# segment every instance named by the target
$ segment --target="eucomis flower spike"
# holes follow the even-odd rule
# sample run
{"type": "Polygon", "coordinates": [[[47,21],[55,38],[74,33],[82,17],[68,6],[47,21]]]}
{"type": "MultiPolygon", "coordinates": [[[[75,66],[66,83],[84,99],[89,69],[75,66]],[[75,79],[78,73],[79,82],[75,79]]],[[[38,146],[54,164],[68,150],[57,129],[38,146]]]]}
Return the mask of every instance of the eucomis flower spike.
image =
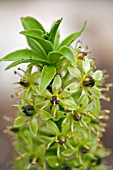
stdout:
{"type": "MultiPolygon", "coordinates": [[[[6,129],[6,133],[13,134],[14,145],[15,149],[15,157],[13,161],[13,169],[18,170],[95,170],[106,170],[109,168],[105,163],[104,158],[109,155],[109,150],[104,147],[101,140],[106,127],[105,120],[109,118],[108,112],[110,111],[105,108],[101,108],[101,100],[108,100],[107,92],[112,85],[110,84],[105,84],[106,75],[104,71],[100,70],[96,70],[95,61],[94,57],[91,54],[92,49],[88,49],[88,46],[82,47],[80,39],[73,48],[72,43],[81,35],[84,30],[87,22],[85,20],[83,27],[78,31],[71,34],[61,41],[60,38],[59,27],[62,21],[62,18],[54,22],[49,32],[46,31],[39,21],[31,17],[21,18],[24,31],[19,32],[25,36],[29,46],[29,48],[15,51],[7,55],[3,58],[0,61],[9,61],[12,63],[5,69],[7,70],[23,63],[27,63],[27,67],[23,69],[19,67],[14,73],[19,76],[19,81],[15,83],[15,86],[19,88],[19,92],[15,93],[18,98],[18,102],[12,106],[17,108],[16,119],[12,119],[13,125],[6,129]]],[[[10,95],[14,97],[15,95],[10,95]]]]}

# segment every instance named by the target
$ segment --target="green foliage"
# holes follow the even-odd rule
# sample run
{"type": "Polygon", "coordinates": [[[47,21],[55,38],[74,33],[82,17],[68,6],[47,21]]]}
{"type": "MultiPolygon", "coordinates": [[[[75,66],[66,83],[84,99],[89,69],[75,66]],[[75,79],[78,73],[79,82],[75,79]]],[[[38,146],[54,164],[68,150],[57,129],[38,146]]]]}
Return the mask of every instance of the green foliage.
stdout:
{"type": "Polygon", "coordinates": [[[56,21],[51,28],[49,32],[47,32],[36,18],[28,17],[24,18],[21,18],[22,24],[25,30],[20,32],[20,33],[26,37],[30,49],[26,49],[18,50],[7,55],[3,58],[0,61],[9,61],[13,62],[5,69],[9,69],[23,63],[28,63],[27,68],[24,70],[20,68],[15,73],[20,76],[20,81],[16,83],[22,91],[21,93],[16,93],[19,99],[18,104],[18,111],[12,126],[8,131],[13,133],[15,149],[15,157],[13,161],[13,170],[20,170],[26,169],[31,170],[78,170],[76,169],[83,170],[106,170],[108,169],[103,160],[108,155],[108,151],[103,146],[101,141],[106,125],[101,119],[105,119],[109,117],[106,115],[109,111],[101,108],[101,99],[108,100],[108,98],[102,91],[109,91],[109,84],[103,86],[105,79],[104,73],[100,70],[93,71],[95,67],[93,58],[90,54],[90,51],[87,46],[84,50],[77,42],[75,48],[72,47],[72,42],[76,40],[81,35],[84,30],[86,25],[86,20],[81,30],[70,35],[60,42],[59,26],[62,20],[62,18],[56,21]],[[21,74],[17,72],[22,72],[21,74]]]}

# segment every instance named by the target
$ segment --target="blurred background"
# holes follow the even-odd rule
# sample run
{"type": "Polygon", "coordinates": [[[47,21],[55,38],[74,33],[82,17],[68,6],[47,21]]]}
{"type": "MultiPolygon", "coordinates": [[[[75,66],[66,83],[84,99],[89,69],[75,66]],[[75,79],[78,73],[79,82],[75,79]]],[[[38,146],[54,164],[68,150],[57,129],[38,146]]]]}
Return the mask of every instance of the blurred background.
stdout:
{"type": "MultiPolygon", "coordinates": [[[[12,51],[23,48],[27,46],[24,36],[18,34],[23,29],[20,21],[20,17],[31,16],[36,17],[45,27],[48,31],[53,21],[62,17],[64,18],[60,28],[61,30],[61,39],[73,32],[78,30],[82,27],[84,20],[88,20],[86,29],[82,35],[79,39],[83,41],[83,45],[89,44],[89,48],[94,48],[92,53],[96,59],[96,64],[98,69],[106,69],[108,73],[111,77],[106,81],[113,82],[113,20],[113,0],[51,0],[0,0],[0,58],[12,51]]],[[[10,165],[10,161],[12,158],[13,148],[11,144],[11,140],[8,136],[3,133],[3,131],[8,124],[9,123],[2,119],[3,115],[15,115],[15,110],[11,109],[11,105],[15,102],[16,98],[11,100],[10,95],[17,90],[13,83],[18,80],[18,76],[13,75],[14,69],[7,71],[3,71],[8,63],[0,63],[0,170],[11,170],[10,165]]],[[[103,142],[105,146],[109,148],[113,151],[113,108],[112,104],[113,100],[113,89],[111,89],[109,93],[112,102],[108,103],[104,103],[104,108],[108,109],[108,107],[111,111],[110,119],[108,121],[108,126],[103,138],[103,142]]],[[[111,165],[113,168],[113,152],[107,160],[107,164],[111,165]]]]}

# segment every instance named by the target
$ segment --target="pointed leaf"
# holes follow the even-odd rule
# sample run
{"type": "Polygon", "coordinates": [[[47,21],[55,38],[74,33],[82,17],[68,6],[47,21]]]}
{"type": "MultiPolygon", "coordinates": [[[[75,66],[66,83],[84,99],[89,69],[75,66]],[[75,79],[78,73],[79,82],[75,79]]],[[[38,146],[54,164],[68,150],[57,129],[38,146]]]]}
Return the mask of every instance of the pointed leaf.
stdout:
{"type": "Polygon", "coordinates": [[[58,29],[54,40],[54,50],[58,48],[59,43],[60,39],[60,33],[58,29]]]}
{"type": "Polygon", "coordinates": [[[36,39],[41,46],[42,46],[46,53],[47,54],[52,51],[53,51],[53,45],[51,44],[52,43],[47,40],[40,38],[36,38],[36,39]]]}
{"type": "Polygon", "coordinates": [[[37,60],[23,59],[25,60],[18,60],[12,63],[6,67],[6,71],[7,70],[16,66],[20,64],[27,63],[31,63],[33,65],[37,65],[35,66],[42,64],[48,64],[46,61],[42,60],[40,60],[40,62],[37,60]]]}
{"type": "Polygon", "coordinates": [[[52,80],[56,73],[56,68],[53,66],[47,66],[47,65],[43,67],[41,78],[39,86],[39,91],[42,92],[45,88],[46,90],[46,88],[52,80]]]}
{"type": "Polygon", "coordinates": [[[58,62],[60,59],[62,55],[60,52],[54,51],[53,52],[49,52],[48,57],[48,61],[49,59],[50,64],[54,64],[58,62]]]}
{"type": "Polygon", "coordinates": [[[62,83],[61,77],[58,75],[54,78],[53,84],[52,82],[52,90],[54,94],[58,94],[58,93],[60,90],[62,83]]]}
{"type": "Polygon", "coordinates": [[[98,70],[94,72],[94,79],[97,80],[101,80],[103,77],[103,72],[100,70],[98,70]]]}
{"type": "Polygon", "coordinates": [[[57,126],[53,121],[49,120],[48,120],[46,124],[47,124],[47,128],[48,128],[51,134],[55,135],[59,133],[60,132],[58,127],[57,126]]]}
{"type": "Polygon", "coordinates": [[[44,59],[45,58],[47,57],[46,53],[44,49],[40,44],[41,43],[36,42],[38,41],[32,38],[27,38],[28,43],[31,48],[42,55],[43,55],[44,59]]]}
{"type": "Polygon", "coordinates": [[[88,89],[93,96],[97,98],[100,98],[101,97],[101,93],[99,89],[95,87],[88,87],[88,89]]]}
{"type": "Polygon", "coordinates": [[[59,26],[62,20],[62,18],[58,20],[57,20],[51,29],[49,34],[48,39],[52,42],[50,43],[54,44],[55,37],[59,26]]]}
{"type": "Polygon", "coordinates": [[[63,99],[61,100],[60,98],[60,103],[62,107],[63,105],[64,109],[73,110],[79,109],[78,108],[78,106],[73,100],[69,99],[63,99]]]}
{"type": "Polygon", "coordinates": [[[25,115],[21,115],[17,117],[14,122],[14,127],[18,127],[22,126],[25,122],[27,118],[25,115]]]}
{"type": "Polygon", "coordinates": [[[44,28],[42,28],[44,27],[40,24],[41,23],[34,18],[29,16],[27,17],[22,17],[21,20],[23,26],[25,30],[32,29],[39,29],[45,32],[44,28]]]}
{"type": "Polygon", "coordinates": [[[75,56],[73,52],[69,47],[64,46],[60,48],[59,51],[61,54],[73,64],[75,63],[75,56]]]}
{"type": "Polygon", "coordinates": [[[38,124],[36,116],[32,116],[30,120],[30,124],[29,125],[31,133],[35,136],[37,135],[38,128],[38,124]]]}
{"type": "Polygon", "coordinates": [[[83,72],[84,71],[86,73],[91,69],[90,64],[90,60],[88,58],[84,58],[86,59],[82,61],[83,72]]]}
{"type": "Polygon", "coordinates": [[[51,105],[50,100],[44,100],[42,101],[37,103],[36,106],[37,108],[42,109],[48,106],[49,105],[51,105]]]}
{"type": "Polygon", "coordinates": [[[38,135],[38,138],[40,142],[45,144],[50,143],[50,142],[55,140],[55,137],[50,137],[43,135],[45,136],[41,135],[38,135]]]}
{"type": "Polygon", "coordinates": [[[64,151],[63,150],[62,155],[63,155],[67,157],[68,157],[74,154],[75,152],[75,150],[73,149],[68,149],[64,151]]]}
{"type": "Polygon", "coordinates": [[[80,90],[80,86],[79,82],[74,82],[72,83],[67,86],[65,86],[67,87],[63,90],[70,93],[74,93],[80,90]]]}
{"type": "Polygon", "coordinates": [[[80,103],[80,105],[83,105],[80,107],[84,108],[88,106],[89,100],[88,96],[86,95],[84,95],[81,100],[80,103]]]}
{"type": "Polygon", "coordinates": [[[49,165],[49,166],[55,169],[58,167],[59,167],[60,163],[59,165],[59,161],[57,157],[58,156],[49,156],[47,157],[47,161],[49,165]]]}
{"type": "Polygon", "coordinates": [[[84,30],[86,25],[86,21],[85,21],[83,26],[81,30],[77,32],[73,33],[64,39],[61,43],[58,48],[59,48],[65,45],[68,46],[81,35],[84,30]]]}
{"type": "Polygon", "coordinates": [[[15,51],[11,53],[10,53],[1,59],[0,61],[12,61],[23,60],[28,59],[32,60],[33,59],[37,60],[41,61],[39,60],[44,60],[43,56],[36,52],[32,50],[26,49],[22,49],[20,50],[15,51]]]}
{"type": "Polygon", "coordinates": [[[51,114],[49,112],[42,110],[38,112],[39,116],[42,120],[46,121],[52,118],[51,114]]]}
{"type": "Polygon", "coordinates": [[[69,72],[73,77],[78,78],[80,77],[81,73],[79,69],[75,67],[71,66],[69,66],[68,69],[69,72]]]}
{"type": "Polygon", "coordinates": [[[26,36],[30,36],[35,38],[42,37],[43,33],[43,31],[36,29],[31,29],[29,30],[21,31],[20,34],[22,34],[26,36]]]}
{"type": "Polygon", "coordinates": [[[47,54],[52,51],[53,51],[53,46],[51,42],[42,38],[38,37],[34,37],[33,35],[27,33],[26,36],[31,38],[35,40],[40,44],[47,54]]]}
{"type": "Polygon", "coordinates": [[[36,147],[36,151],[35,154],[37,158],[42,157],[45,153],[46,149],[45,151],[45,145],[43,144],[41,145],[37,148],[36,147]]]}

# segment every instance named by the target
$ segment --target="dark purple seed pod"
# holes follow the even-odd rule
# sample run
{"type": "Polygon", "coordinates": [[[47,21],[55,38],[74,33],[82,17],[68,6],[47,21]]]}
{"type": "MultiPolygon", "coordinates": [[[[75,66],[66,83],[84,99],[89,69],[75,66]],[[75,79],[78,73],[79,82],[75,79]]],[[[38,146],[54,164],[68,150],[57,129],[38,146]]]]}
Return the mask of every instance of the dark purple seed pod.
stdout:
{"type": "Polygon", "coordinates": [[[83,154],[88,153],[89,152],[89,148],[84,146],[84,147],[81,148],[83,154]]]}
{"type": "Polygon", "coordinates": [[[79,116],[78,114],[74,114],[73,117],[74,120],[77,121],[81,121],[82,115],[79,116]]]}
{"type": "Polygon", "coordinates": [[[89,87],[93,87],[95,85],[95,81],[92,76],[87,76],[83,82],[83,86],[89,87]]]}
{"type": "Polygon", "coordinates": [[[61,145],[62,145],[66,143],[66,139],[64,138],[58,138],[60,146],[61,145]]]}
{"type": "Polygon", "coordinates": [[[81,60],[82,60],[86,57],[88,53],[86,52],[82,52],[78,53],[78,54],[77,58],[81,60]]]}
{"type": "Polygon", "coordinates": [[[97,155],[96,154],[95,159],[92,160],[92,163],[95,163],[95,165],[100,165],[102,162],[102,158],[97,155]]]}
{"type": "Polygon", "coordinates": [[[12,127],[10,130],[14,133],[18,133],[20,129],[16,127],[12,127]]]}
{"type": "Polygon", "coordinates": [[[58,101],[57,96],[52,96],[52,100],[50,102],[53,104],[59,104],[59,99],[58,101]]]}
{"type": "Polygon", "coordinates": [[[19,84],[25,87],[28,87],[30,85],[28,81],[27,83],[27,81],[23,79],[23,81],[21,78],[19,84]]]}
{"type": "Polygon", "coordinates": [[[25,115],[29,117],[33,115],[34,111],[34,107],[31,105],[26,105],[28,106],[24,106],[23,105],[22,110],[25,114],[25,115]]]}

